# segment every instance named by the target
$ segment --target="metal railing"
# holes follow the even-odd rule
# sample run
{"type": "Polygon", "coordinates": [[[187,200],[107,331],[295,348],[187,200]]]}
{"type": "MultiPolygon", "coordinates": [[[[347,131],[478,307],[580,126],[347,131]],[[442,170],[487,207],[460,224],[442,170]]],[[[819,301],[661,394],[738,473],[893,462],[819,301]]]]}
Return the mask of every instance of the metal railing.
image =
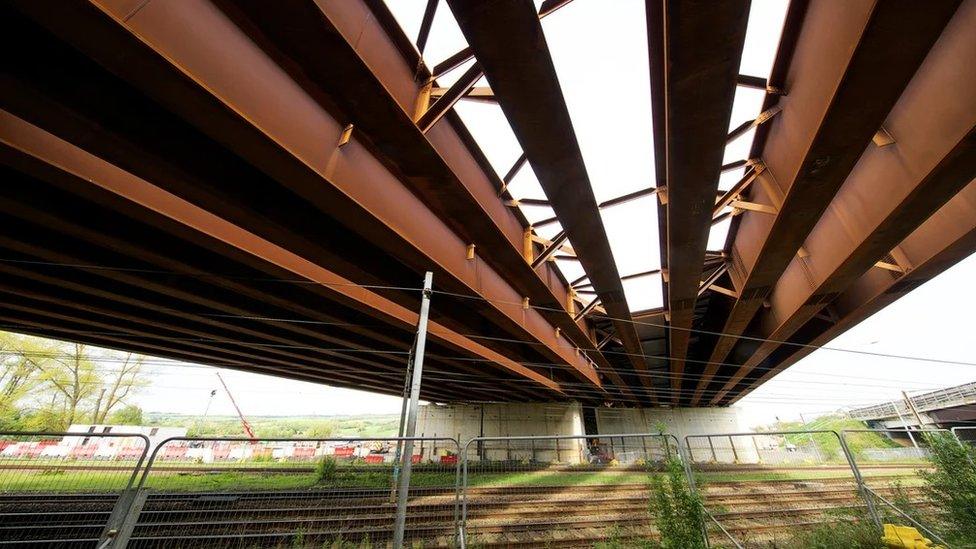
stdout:
{"type": "Polygon", "coordinates": [[[467,442],[462,453],[462,511],[459,531],[462,545],[505,544],[520,542],[544,544],[555,542],[593,543],[608,538],[645,538],[654,536],[650,511],[650,475],[663,472],[667,461],[678,456],[678,440],[672,435],[652,433],[587,436],[532,436],[478,437],[467,442]]]}
{"type": "MultiPolygon", "coordinates": [[[[958,406],[976,402],[976,381],[958,386],[938,390],[911,397],[912,403],[917,410],[922,412],[958,406]]],[[[895,400],[887,402],[855,409],[849,412],[850,417],[863,420],[868,420],[902,416],[910,417],[913,412],[904,400],[895,400]]]]}
{"type": "Polygon", "coordinates": [[[122,527],[132,488],[149,449],[149,439],[142,434],[78,432],[0,432],[0,544],[7,542],[50,546],[109,547],[122,527]]]}

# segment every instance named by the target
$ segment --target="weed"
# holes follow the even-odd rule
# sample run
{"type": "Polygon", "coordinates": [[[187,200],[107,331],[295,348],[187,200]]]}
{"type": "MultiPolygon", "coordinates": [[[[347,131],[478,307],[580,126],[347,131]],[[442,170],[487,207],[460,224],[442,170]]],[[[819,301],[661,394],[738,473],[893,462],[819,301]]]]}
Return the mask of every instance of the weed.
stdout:
{"type": "Polygon", "coordinates": [[[834,515],[840,520],[820,525],[796,535],[784,547],[810,549],[833,549],[841,547],[851,549],[882,549],[886,547],[881,541],[881,534],[873,522],[865,516],[838,513],[834,515]]]}
{"type": "Polygon", "coordinates": [[[705,523],[704,509],[700,496],[692,492],[687,482],[682,463],[675,457],[666,462],[666,476],[652,476],[651,481],[651,502],[650,509],[660,536],[660,546],[665,549],[704,549],[706,545],[702,534],[705,523]]]}
{"type": "Polygon", "coordinates": [[[330,482],[336,479],[337,471],[337,463],[334,457],[330,456],[324,456],[316,463],[315,474],[316,483],[330,482]]]}
{"type": "Polygon", "coordinates": [[[931,471],[918,471],[925,482],[923,490],[936,507],[945,511],[943,532],[951,533],[947,540],[954,545],[967,547],[976,545],[976,448],[961,444],[954,436],[944,433],[927,433],[924,437],[931,453],[931,460],[935,469],[931,471]]]}

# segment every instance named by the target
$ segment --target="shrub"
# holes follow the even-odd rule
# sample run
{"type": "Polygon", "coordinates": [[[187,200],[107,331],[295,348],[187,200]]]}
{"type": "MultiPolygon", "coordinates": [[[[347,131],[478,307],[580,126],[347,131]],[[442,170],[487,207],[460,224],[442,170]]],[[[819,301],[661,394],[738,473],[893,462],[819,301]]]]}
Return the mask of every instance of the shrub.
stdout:
{"type": "Polygon", "coordinates": [[[934,470],[918,472],[925,482],[923,490],[936,507],[945,511],[944,526],[943,531],[950,534],[948,541],[960,546],[971,546],[976,544],[976,448],[961,444],[954,436],[944,433],[928,433],[923,436],[929,447],[934,470]]]}
{"type": "Polygon", "coordinates": [[[332,481],[336,478],[337,472],[337,462],[333,456],[323,456],[321,460],[316,464],[315,475],[316,482],[320,483],[332,481]]]}
{"type": "Polygon", "coordinates": [[[675,457],[666,462],[666,475],[651,477],[651,504],[650,509],[660,536],[660,547],[668,549],[705,549],[706,545],[702,535],[705,524],[704,510],[700,496],[692,492],[687,482],[682,463],[675,457]]]}

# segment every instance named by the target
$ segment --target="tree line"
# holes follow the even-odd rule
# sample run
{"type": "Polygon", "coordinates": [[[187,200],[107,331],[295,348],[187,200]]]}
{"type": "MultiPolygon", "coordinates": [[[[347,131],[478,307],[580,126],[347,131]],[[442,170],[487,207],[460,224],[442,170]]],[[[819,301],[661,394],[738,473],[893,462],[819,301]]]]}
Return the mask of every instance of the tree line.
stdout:
{"type": "Polygon", "coordinates": [[[0,331],[0,431],[63,431],[73,423],[94,424],[142,424],[142,410],[127,401],[140,389],[149,384],[144,371],[145,358],[139,355],[92,348],[80,343],[63,342],[0,331]]]}

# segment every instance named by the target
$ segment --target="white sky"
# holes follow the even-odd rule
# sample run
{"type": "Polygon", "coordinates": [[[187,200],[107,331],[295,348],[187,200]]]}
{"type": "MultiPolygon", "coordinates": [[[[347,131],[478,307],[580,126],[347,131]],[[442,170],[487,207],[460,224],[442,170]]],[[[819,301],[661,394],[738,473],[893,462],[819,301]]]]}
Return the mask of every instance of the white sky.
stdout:
{"type": "MultiPolygon", "coordinates": [[[[542,22],[597,200],[601,201],[652,186],[654,170],[644,0],[576,0],[542,22]]],[[[969,367],[931,364],[822,350],[816,352],[745,399],[741,404],[755,424],[833,410],[843,406],[899,397],[900,389],[930,389],[971,381],[975,377],[969,367]]],[[[976,362],[976,348],[971,341],[971,323],[965,311],[976,308],[976,298],[966,288],[976,277],[976,259],[972,257],[832,342],[836,347],[976,362]]],[[[309,415],[399,413],[400,402],[396,398],[230,371],[224,376],[247,415],[309,415]]],[[[621,276],[660,267],[655,199],[649,196],[603,212],[603,220],[621,276]]],[[[220,387],[208,367],[152,367],[158,374],[152,387],[142,392],[135,401],[147,410],[199,414],[206,408],[210,390],[220,387]]],[[[507,172],[521,150],[498,105],[462,101],[455,107],[499,174],[507,172]]],[[[783,0],[753,0],[740,73],[766,77],[772,64],[787,3],[783,0]]],[[[465,42],[445,2],[441,2],[424,56],[431,66],[464,47],[465,42]]],[[[631,311],[661,306],[660,279],[650,276],[623,283],[631,311]]],[[[415,39],[426,0],[386,0],[408,35],[415,39]]],[[[729,129],[759,114],[763,91],[738,88],[729,129]]],[[[545,196],[528,166],[509,187],[516,198],[545,196]]],[[[752,131],[728,146],[724,161],[744,159],[752,141],[752,131]]],[[[224,392],[218,390],[210,414],[234,413],[224,392]]],[[[708,249],[722,248],[728,223],[712,228],[708,249]]],[[[535,207],[522,210],[531,222],[552,216],[552,209],[535,207]]],[[[576,262],[558,263],[569,281],[583,274],[576,262]]],[[[726,190],[742,175],[741,171],[723,175],[718,186],[726,190]]],[[[460,67],[439,80],[446,87],[467,67],[460,67]]],[[[556,225],[539,231],[548,238],[559,231],[556,225]]]]}

